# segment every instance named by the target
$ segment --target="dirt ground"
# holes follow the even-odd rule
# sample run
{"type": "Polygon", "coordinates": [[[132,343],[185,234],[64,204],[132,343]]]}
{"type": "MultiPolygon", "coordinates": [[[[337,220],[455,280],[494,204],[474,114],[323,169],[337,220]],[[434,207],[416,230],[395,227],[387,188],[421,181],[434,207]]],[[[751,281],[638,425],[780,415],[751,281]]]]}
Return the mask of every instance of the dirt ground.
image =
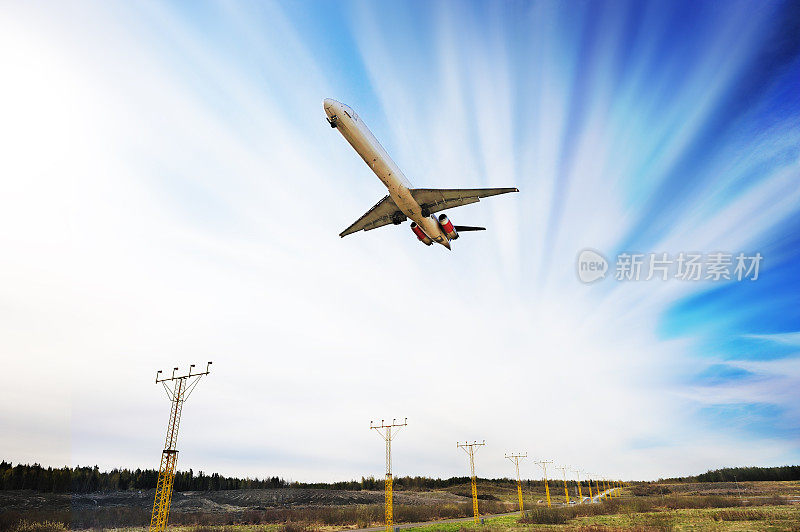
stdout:
{"type": "MultiPolygon", "coordinates": [[[[194,512],[235,512],[245,510],[263,510],[275,508],[298,508],[332,506],[340,506],[383,503],[385,494],[381,491],[355,491],[281,488],[276,489],[238,490],[207,492],[174,492],[172,506],[173,511],[194,512]]],[[[155,490],[80,494],[48,494],[26,491],[0,491],[0,510],[28,511],[44,509],[53,510],[78,510],[94,508],[127,507],[152,508],[155,490]]],[[[408,492],[396,491],[393,496],[396,504],[414,505],[460,503],[470,500],[458,495],[442,491],[418,492],[408,492]]]]}
{"type": "Polygon", "coordinates": [[[672,493],[683,495],[708,495],[737,496],[745,498],[755,498],[766,497],[778,494],[787,497],[793,501],[800,501],[800,481],[767,481],[753,482],[747,481],[745,482],[691,483],[666,483],[656,484],[666,488],[672,493]]]}

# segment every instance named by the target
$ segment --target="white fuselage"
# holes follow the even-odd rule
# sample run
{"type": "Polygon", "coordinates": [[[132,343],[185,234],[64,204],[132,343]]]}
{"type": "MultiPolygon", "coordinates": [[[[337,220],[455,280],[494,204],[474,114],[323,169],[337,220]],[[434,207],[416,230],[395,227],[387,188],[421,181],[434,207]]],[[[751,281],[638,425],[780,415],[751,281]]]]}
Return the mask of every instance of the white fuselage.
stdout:
{"type": "Polygon", "coordinates": [[[391,197],[402,212],[419,226],[430,239],[450,249],[449,240],[434,217],[423,216],[421,207],[413,197],[409,190],[411,185],[400,169],[377,140],[370,130],[351,108],[337,101],[330,99],[324,99],[324,109],[329,121],[334,125],[386,187],[391,197]]]}

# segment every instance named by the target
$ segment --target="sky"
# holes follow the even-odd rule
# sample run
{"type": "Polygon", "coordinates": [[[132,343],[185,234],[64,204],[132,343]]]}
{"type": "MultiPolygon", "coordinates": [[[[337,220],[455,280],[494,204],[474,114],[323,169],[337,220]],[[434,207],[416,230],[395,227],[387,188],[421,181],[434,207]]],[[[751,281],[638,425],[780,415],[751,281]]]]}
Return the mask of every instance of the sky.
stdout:
{"type": "Polygon", "coordinates": [[[87,2],[7,2],[0,5],[0,354],[0,458],[15,462],[157,468],[170,408],[165,393],[154,383],[156,370],[214,363],[182,410],[179,468],[231,475],[325,481],[384,475],[383,443],[369,428],[370,420],[409,418],[393,445],[394,475],[465,476],[470,469],[456,441],[486,440],[475,459],[479,477],[513,476],[506,452],[528,452],[520,471],[525,478],[540,478],[533,457],[611,477],[646,479],[692,474],[724,466],[800,463],[800,8],[796,2],[87,2]],[[340,233],[387,192],[325,117],[321,101],[330,96],[353,107],[415,186],[422,188],[518,187],[520,191],[447,212],[455,224],[487,226],[487,232],[465,234],[448,250],[421,245],[405,224],[339,238],[340,233]],[[761,257],[757,276],[699,279],[624,278],[619,257],[656,253],[675,261],[680,254],[714,255],[761,257]],[[582,283],[577,257],[589,248],[607,262],[605,277],[582,283]]]}

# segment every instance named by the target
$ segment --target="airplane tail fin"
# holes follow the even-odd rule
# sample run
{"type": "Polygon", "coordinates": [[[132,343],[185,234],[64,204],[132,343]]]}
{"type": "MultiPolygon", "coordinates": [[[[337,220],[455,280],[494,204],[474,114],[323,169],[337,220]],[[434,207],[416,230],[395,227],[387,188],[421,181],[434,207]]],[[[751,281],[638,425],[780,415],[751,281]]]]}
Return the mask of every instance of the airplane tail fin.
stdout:
{"type": "Polygon", "coordinates": [[[455,225],[454,227],[457,232],[482,231],[487,229],[484,227],[467,226],[455,225]]]}

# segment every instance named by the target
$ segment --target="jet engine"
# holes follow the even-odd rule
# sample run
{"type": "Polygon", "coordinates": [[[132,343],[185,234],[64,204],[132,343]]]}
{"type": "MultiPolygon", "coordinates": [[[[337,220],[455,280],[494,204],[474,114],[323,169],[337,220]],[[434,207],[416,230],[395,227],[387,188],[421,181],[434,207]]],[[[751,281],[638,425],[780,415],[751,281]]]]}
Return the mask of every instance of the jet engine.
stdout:
{"type": "Polygon", "coordinates": [[[445,214],[440,214],[438,220],[439,224],[449,240],[454,240],[459,237],[458,233],[452,223],[445,214]]]}
{"type": "Polygon", "coordinates": [[[419,240],[427,246],[430,246],[432,243],[432,241],[416,223],[412,221],[411,226],[412,230],[419,240]]]}

